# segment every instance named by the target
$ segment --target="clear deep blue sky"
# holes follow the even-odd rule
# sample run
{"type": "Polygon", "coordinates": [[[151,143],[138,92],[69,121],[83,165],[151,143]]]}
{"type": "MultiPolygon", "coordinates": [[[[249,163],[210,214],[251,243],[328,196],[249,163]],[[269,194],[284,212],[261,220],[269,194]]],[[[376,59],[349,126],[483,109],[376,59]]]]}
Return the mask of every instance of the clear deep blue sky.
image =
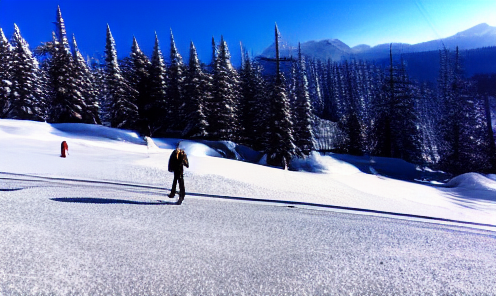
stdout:
{"type": "Polygon", "coordinates": [[[172,28],[177,47],[185,59],[189,54],[189,42],[193,41],[198,50],[201,62],[210,63],[212,35],[218,42],[222,34],[228,43],[235,64],[239,63],[239,41],[243,42],[244,46],[253,54],[259,54],[274,41],[274,23],[278,24],[283,40],[293,44],[310,40],[339,39],[350,46],[361,44],[375,45],[392,42],[416,43],[449,36],[484,22],[496,27],[496,0],[305,0],[175,0],[7,0],[0,0],[0,26],[8,38],[12,35],[14,22],[18,25],[24,37],[33,48],[44,41],[51,40],[57,5],[60,5],[69,35],[75,34],[79,47],[84,54],[92,56],[97,52],[104,53],[106,25],[109,24],[117,45],[118,56],[123,57],[129,54],[134,34],[145,54],[151,55],[156,31],[165,57],[168,60],[169,33],[172,28]]]}

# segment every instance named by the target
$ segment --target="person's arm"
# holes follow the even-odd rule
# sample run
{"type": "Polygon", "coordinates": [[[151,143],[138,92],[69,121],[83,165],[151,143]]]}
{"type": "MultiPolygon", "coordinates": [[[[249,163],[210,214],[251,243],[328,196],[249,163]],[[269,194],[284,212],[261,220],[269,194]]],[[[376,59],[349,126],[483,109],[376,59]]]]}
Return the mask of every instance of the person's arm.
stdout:
{"type": "Polygon", "coordinates": [[[183,165],[187,167],[188,168],[189,168],[189,164],[188,159],[186,154],[184,153],[183,161],[183,165]]]}

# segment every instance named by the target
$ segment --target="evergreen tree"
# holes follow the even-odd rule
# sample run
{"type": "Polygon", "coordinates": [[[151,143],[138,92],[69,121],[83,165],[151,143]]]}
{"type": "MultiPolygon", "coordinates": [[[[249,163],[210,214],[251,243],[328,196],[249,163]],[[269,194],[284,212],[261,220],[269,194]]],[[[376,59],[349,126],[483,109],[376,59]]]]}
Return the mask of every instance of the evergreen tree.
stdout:
{"type": "Polygon", "coordinates": [[[212,100],[210,106],[208,122],[210,127],[208,132],[211,138],[218,140],[226,140],[235,141],[239,132],[237,114],[238,116],[239,89],[239,78],[237,72],[233,67],[230,60],[230,54],[226,43],[222,36],[214,68],[212,86],[212,100]]]}
{"type": "Polygon", "coordinates": [[[441,126],[440,163],[441,168],[447,171],[457,174],[473,171],[484,171],[488,170],[490,165],[489,144],[490,139],[487,138],[485,116],[485,111],[481,100],[477,99],[476,95],[475,86],[469,81],[463,78],[462,61],[457,47],[453,57],[452,58],[448,50],[441,51],[441,60],[439,86],[439,98],[442,103],[440,126],[441,126]]]}
{"type": "Polygon", "coordinates": [[[11,81],[12,53],[12,49],[10,44],[4,34],[2,29],[0,27],[0,118],[4,118],[5,114],[9,107],[9,98],[11,90],[11,81]]]}
{"type": "Polygon", "coordinates": [[[184,72],[184,65],[181,56],[177,50],[171,29],[170,37],[171,41],[170,46],[170,64],[168,68],[168,87],[167,91],[168,107],[168,118],[169,126],[174,130],[182,132],[186,125],[186,109],[184,95],[184,81],[185,77],[184,72]]]}
{"type": "Polygon", "coordinates": [[[74,69],[75,89],[75,93],[81,96],[81,100],[84,101],[84,108],[82,111],[82,122],[92,124],[102,124],[99,115],[100,110],[98,99],[98,92],[95,86],[93,76],[87,64],[79,50],[75,37],[73,35],[73,51],[74,69]]]}
{"type": "Polygon", "coordinates": [[[331,59],[328,59],[325,65],[323,70],[321,79],[322,83],[323,97],[322,95],[323,105],[322,118],[329,120],[337,120],[336,113],[336,106],[335,101],[333,96],[334,92],[333,73],[333,68],[331,59]]]}
{"type": "Polygon", "coordinates": [[[282,167],[286,170],[290,161],[295,154],[295,149],[293,134],[293,124],[291,120],[291,116],[290,107],[285,84],[285,79],[280,69],[279,60],[279,51],[278,44],[279,32],[278,34],[277,24],[275,28],[276,48],[276,77],[271,91],[269,107],[266,137],[267,141],[267,145],[265,152],[267,155],[267,163],[270,165],[282,167]]]}
{"type": "Polygon", "coordinates": [[[149,99],[145,106],[145,110],[148,115],[149,123],[150,136],[157,132],[164,132],[168,129],[167,118],[167,111],[169,108],[168,101],[166,100],[167,94],[167,70],[160,47],[157,35],[155,35],[155,43],[151,61],[149,87],[149,99]]]}
{"type": "Polygon", "coordinates": [[[105,72],[105,64],[104,59],[101,60],[95,58],[89,61],[88,62],[92,79],[92,83],[95,88],[95,94],[97,98],[97,102],[99,107],[99,117],[102,125],[106,126],[110,126],[110,111],[106,103],[105,97],[107,93],[106,77],[105,72]]]}
{"type": "Polygon", "coordinates": [[[311,60],[309,63],[306,63],[307,74],[307,78],[309,82],[308,85],[309,96],[313,106],[312,107],[316,115],[322,117],[324,105],[321,88],[321,83],[319,75],[320,61],[311,60]]]}
{"type": "Polygon", "coordinates": [[[249,57],[247,52],[244,52],[243,64],[240,74],[241,100],[239,114],[240,112],[240,125],[242,126],[243,134],[241,142],[256,149],[262,149],[261,135],[265,132],[263,122],[266,110],[265,89],[265,85],[261,71],[261,67],[253,62],[249,57]]]}
{"type": "Polygon", "coordinates": [[[244,55],[242,68],[240,74],[240,83],[241,95],[239,107],[240,121],[241,129],[243,133],[241,142],[257,150],[263,150],[266,146],[266,142],[263,135],[266,133],[267,111],[268,113],[267,87],[266,82],[262,74],[263,70],[260,64],[250,58],[245,50],[244,55]]]}
{"type": "Polygon", "coordinates": [[[427,83],[424,83],[419,86],[417,98],[418,97],[417,111],[420,120],[419,129],[421,133],[422,145],[422,158],[424,163],[432,165],[437,163],[439,160],[438,150],[437,148],[439,144],[437,133],[437,122],[436,116],[439,112],[439,104],[437,104],[436,98],[434,93],[427,83]]]}
{"type": "Polygon", "coordinates": [[[14,33],[11,39],[12,51],[12,63],[10,81],[10,92],[9,105],[5,113],[5,118],[43,121],[43,107],[45,103],[43,101],[42,91],[39,83],[40,75],[39,64],[33,56],[26,41],[22,37],[19,28],[14,23],[14,33]]]}
{"type": "Polygon", "coordinates": [[[147,104],[149,104],[150,90],[149,92],[150,76],[149,70],[150,72],[151,63],[145,54],[141,50],[135,37],[133,37],[133,43],[130,58],[130,71],[128,81],[130,85],[136,92],[136,96],[135,101],[137,105],[139,118],[138,128],[140,132],[149,135],[150,131],[148,130],[150,117],[146,109],[147,104]]]}
{"type": "Polygon", "coordinates": [[[60,8],[58,6],[56,16],[56,40],[54,40],[53,49],[49,68],[48,70],[50,77],[51,86],[53,91],[50,106],[48,122],[83,122],[83,114],[86,109],[86,103],[82,94],[78,92],[76,87],[77,81],[75,65],[70,48],[66,33],[65,24],[61,14],[60,8]]]}
{"type": "Polygon", "coordinates": [[[294,132],[295,144],[298,150],[299,156],[308,156],[314,148],[313,125],[313,118],[311,102],[309,95],[305,61],[301,53],[301,48],[299,44],[298,57],[298,62],[296,76],[294,111],[294,132]]]}
{"type": "Polygon", "coordinates": [[[359,155],[363,153],[362,144],[363,144],[362,137],[362,126],[360,120],[360,115],[359,100],[356,80],[356,73],[353,68],[353,65],[346,61],[342,67],[342,94],[343,108],[341,117],[339,121],[339,125],[346,135],[346,137],[342,148],[343,152],[355,155],[359,155]]]}
{"type": "Polygon", "coordinates": [[[207,79],[201,68],[196,49],[192,41],[190,45],[190,50],[188,70],[185,83],[186,103],[186,112],[187,124],[184,133],[185,136],[195,138],[205,138],[207,135],[208,124],[205,113],[205,101],[209,100],[209,91],[207,85],[207,79]]]}
{"type": "Polygon", "coordinates": [[[105,72],[107,89],[104,98],[103,97],[105,107],[110,113],[109,117],[110,121],[110,126],[113,127],[128,129],[132,129],[136,127],[136,123],[138,119],[138,108],[134,101],[136,96],[136,92],[128,83],[124,78],[120,69],[117,58],[117,53],[115,49],[115,42],[110,30],[110,28],[107,24],[107,32],[105,56],[106,63],[105,72]]]}
{"type": "Polygon", "coordinates": [[[421,161],[422,157],[420,132],[418,128],[419,122],[418,115],[416,111],[415,97],[412,91],[412,85],[406,74],[405,68],[403,62],[400,69],[393,65],[392,53],[390,51],[390,64],[386,78],[383,85],[383,96],[377,97],[374,103],[375,112],[374,127],[373,133],[374,133],[375,144],[374,154],[385,157],[390,157],[401,158],[416,163],[421,161]]]}
{"type": "Polygon", "coordinates": [[[211,61],[209,67],[210,73],[213,73],[214,71],[216,61],[218,53],[217,48],[214,37],[212,35],[211,47],[212,45],[212,50],[211,61]]]}

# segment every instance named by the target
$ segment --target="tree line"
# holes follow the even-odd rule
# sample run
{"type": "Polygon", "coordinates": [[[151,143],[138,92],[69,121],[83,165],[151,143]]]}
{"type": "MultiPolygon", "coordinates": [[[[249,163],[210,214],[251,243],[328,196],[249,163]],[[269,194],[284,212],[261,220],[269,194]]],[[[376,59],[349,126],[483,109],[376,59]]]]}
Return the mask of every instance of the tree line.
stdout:
{"type": "Polygon", "coordinates": [[[482,74],[469,78],[465,78],[463,60],[458,48],[454,50],[444,49],[439,51],[439,65],[430,65],[439,68],[437,83],[419,82],[411,79],[407,72],[407,65],[402,58],[395,62],[391,51],[388,65],[384,66],[365,61],[353,60],[340,62],[313,60],[307,62],[310,97],[316,117],[335,122],[344,136],[327,147],[330,151],[360,155],[369,155],[400,158],[413,163],[447,171],[456,174],[468,172],[496,172],[496,151],[491,119],[491,110],[495,110],[496,86],[496,74],[482,74]]]}
{"type": "MultiPolygon", "coordinates": [[[[0,27],[0,118],[24,119],[57,123],[71,122],[106,125],[111,127],[136,130],[143,135],[159,137],[175,136],[184,138],[233,141],[263,152],[267,155],[267,163],[274,166],[287,167],[291,158],[308,156],[315,148],[314,130],[323,121],[334,122],[342,135],[327,148],[335,152],[401,158],[414,163],[427,165],[455,173],[470,171],[490,172],[495,170],[494,140],[490,122],[489,93],[481,93],[473,81],[464,78],[459,52],[440,51],[439,77],[437,85],[422,84],[409,79],[404,62],[394,63],[391,53],[389,66],[379,66],[370,62],[353,60],[340,62],[314,60],[306,58],[299,51],[297,56],[289,59],[289,66],[281,70],[279,57],[273,62],[277,64],[275,73],[267,73],[260,60],[251,58],[244,50],[241,68],[232,65],[227,44],[222,37],[218,44],[212,37],[212,59],[209,65],[200,62],[194,44],[190,44],[189,60],[186,64],[177,50],[171,30],[168,64],[164,58],[157,35],[151,58],[144,54],[134,37],[130,55],[122,60],[118,59],[114,41],[109,25],[107,29],[104,63],[86,62],[78,48],[75,37],[69,42],[61,12],[58,7],[52,40],[39,46],[32,52],[16,26],[9,42],[0,27]]],[[[277,43],[279,35],[276,25],[275,38],[277,43]]]]}

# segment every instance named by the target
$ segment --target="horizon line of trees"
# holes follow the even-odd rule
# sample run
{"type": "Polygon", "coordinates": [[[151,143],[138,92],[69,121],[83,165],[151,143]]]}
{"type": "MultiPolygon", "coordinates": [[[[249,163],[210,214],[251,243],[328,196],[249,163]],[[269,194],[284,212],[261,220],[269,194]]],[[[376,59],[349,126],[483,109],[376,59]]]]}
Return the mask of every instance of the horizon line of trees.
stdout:
{"type": "MultiPolygon", "coordinates": [[[[439,76],[437,85],[421,84],[408,78],[405,62],[394,63],[391,53],[389,66],[384,67],[368,62],[355,60],[338,62],[307,59],[299,52],[297,57],[289,59],[289,66],[281,71],[278,58],[276,71],[268,75],[261,63],[243,51],[242,66],[238,70],[231,64],[228,46],[222,37],[218,45],[212,37],[212,59],[209,65],[202,64],[191,41],[188,64],[184,63],[175,45],[172,30],[170,36],[169,64],[165,62],[157,35],[151,59],[145,55],[134,37],[130,55],[118,61],[113,37],[109,25],[107,29],[104,64],[86,62],[78,48],[75,37],[69,42],[59,6],[52,40],[39,46],[32,52],[15,24],[13,37],[8,41],[0,27],[0,118],[24,119],[57,123],[70,122],[107,125],[111,127],[136,130],[143,135],[160,137],[171,136],[196,139],[227,140],[246,145],[267,154],[267,164],[287,168],[291,157],[307,157],[316,147],[314,128],[324,121],[335,122],[343,136],[323,150],[359,155],[370,155],[400,158],[416,164],[427,165],[457,174],[471,171],[496,172],[496,154],[492,130],[489,96],[496,96],[493,89],[483,89],[472,80],[464,78],[459,51],[440,50],[439,76]]],[[[280,35],[276,25],[275,32],[276,43],[280,35]]]]}

